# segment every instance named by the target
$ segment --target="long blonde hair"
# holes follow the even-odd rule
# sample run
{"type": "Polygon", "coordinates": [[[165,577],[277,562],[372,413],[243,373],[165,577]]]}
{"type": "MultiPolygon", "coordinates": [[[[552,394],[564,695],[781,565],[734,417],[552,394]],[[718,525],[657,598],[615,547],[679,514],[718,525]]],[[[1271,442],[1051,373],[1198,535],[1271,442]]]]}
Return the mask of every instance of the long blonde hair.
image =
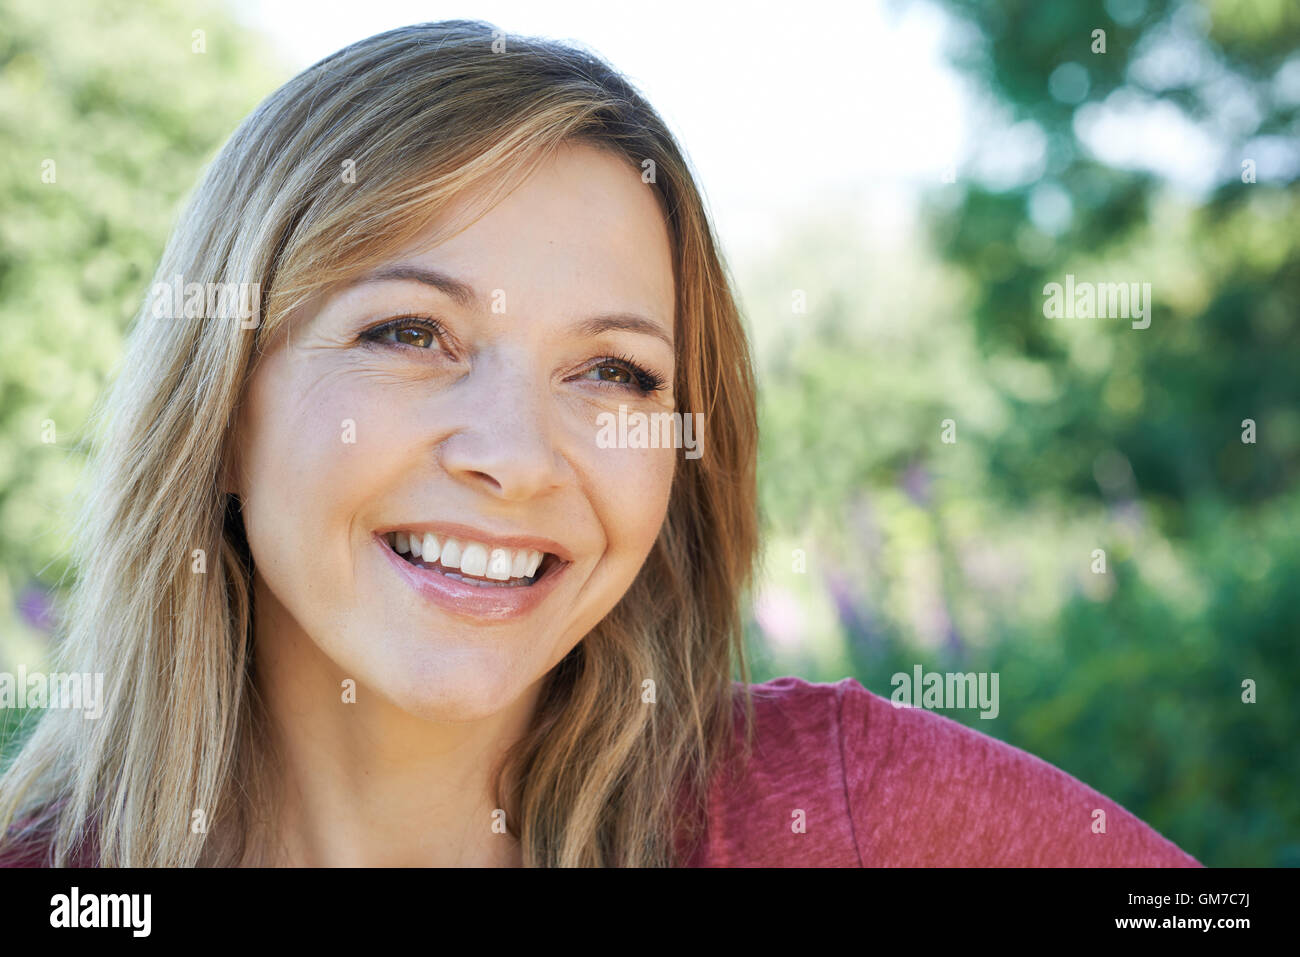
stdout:
{"type": "Polygon", "coordinates": [[[642,571],[620,603],[548,675],[531,728],[497,771],[498,797],[529,866],[662,866],[682,863],[698,835],[708,783],[731,755],[738,717],[751,717],[740,605],[757,553],[755,390],[750,355],[728,275],[685,158],[661,119],[628,82],[599,57],[555,42],[506,34],[478,21],[447,21],[400,28],[359,42],[308,68],[271,95],[238,127],[205,174],[165,249],[155,282],[258,283],[263,291],[256,323],[157,316],[148,299],[137,316],[118,379],[96,417],[98,438],[73,557],[78,572],[56,658],[62,670],[105,674],[104,714],[93,722],[64,709],[45,712],[0,779],[0,836],[17,820],[27,821],[16,839],[39,839],[60,866],[87,854],[99,866],[185,866],[239,863],[269,807],[266,719],[253,679],[252,568],[236,504],[222,492],[221,475],[242,390],[264,346],[296,306],[384,261],[465,190],[484,186],[494,202],[565,142],[584,141],[623,155],[661,199],[671,237],[677,298],[678,404],[706,415],[704,456],[678,465],[666,520],[642,571]],[[644,680],[655,681],[655,704],[641,700],[644,680]],[[197,550],[210,557],[203,575],[192,568],[197,550]],[[206,831],[191,826],[199,811],[209,822],[206,831]]]}

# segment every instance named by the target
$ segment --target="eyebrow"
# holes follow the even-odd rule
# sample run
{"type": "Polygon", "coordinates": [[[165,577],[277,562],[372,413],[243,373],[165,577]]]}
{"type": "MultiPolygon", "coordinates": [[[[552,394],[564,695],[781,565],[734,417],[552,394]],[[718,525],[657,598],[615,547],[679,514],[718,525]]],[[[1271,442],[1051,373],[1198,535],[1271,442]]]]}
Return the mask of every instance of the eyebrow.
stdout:
{"type": "Polygon", "coordinates": [[[382,268],[367,275],[355,284],[360,285],[378,282],[407,280],[416,281],[437,288],[464,308],[478,308],[483,310],[484,302],[472,286],[434,269],[408,265],[396,265],[382,268]]]}
{"type": "Polygon", "coordinates": [[[672,339],[659,323],[638,314],[626,313],[615,313],[593,316],[583,321],[576,327],[581,336],[595,336],[608,331],[625,331],[649,335],[659,339],[671,348],[673,344],[672,339]]]}
{"type": "MultiPolygon", "coordinates": [[[[415,281],[438,289],[463,308],[488,312],[485,301],[471,285],[435,269],[410,265],[395,265],[382,268],[363,277],[355,285],[389,281],[415,281]]],[[[578,333],[589,337],[612,331],[624,331],[648,335],[659,339],[672,349],[673,339],[660,323],[638,313],[616,312],[591,316],[575,326],[578,333]]]]}

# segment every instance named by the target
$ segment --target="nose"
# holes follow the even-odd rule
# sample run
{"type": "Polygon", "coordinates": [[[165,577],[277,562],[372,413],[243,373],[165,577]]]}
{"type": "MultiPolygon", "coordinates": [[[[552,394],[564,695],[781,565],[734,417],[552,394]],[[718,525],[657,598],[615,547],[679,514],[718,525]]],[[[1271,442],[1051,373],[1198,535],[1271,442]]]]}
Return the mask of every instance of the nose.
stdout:
{"type": "Polygon", "coordinates": [[[457,481],[504,500],[521,501],[540,496],[562,484],[568,466],[555,442],[554,397],[549,395],[544,379],[529,370],[484,362],[458,383],[455,416],[460,425],[439,444],[440,462],[445,471],[457,481]]]}

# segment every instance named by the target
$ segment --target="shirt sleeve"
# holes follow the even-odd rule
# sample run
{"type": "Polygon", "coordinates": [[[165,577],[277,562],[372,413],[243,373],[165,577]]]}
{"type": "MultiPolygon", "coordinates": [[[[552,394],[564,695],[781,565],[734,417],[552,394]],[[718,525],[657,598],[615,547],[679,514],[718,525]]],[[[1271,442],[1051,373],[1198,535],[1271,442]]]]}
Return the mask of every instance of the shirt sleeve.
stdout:
{"type": "Polygon", "coordinates": [[[839,682],[842,760],[850,817],[859,854],[865,866],[1068,867],[1201,867],[1200,863],[1122,807],[1048,762],[935,712],[919,708],[901,708],[863,688],[856,680],[839,682]]]}

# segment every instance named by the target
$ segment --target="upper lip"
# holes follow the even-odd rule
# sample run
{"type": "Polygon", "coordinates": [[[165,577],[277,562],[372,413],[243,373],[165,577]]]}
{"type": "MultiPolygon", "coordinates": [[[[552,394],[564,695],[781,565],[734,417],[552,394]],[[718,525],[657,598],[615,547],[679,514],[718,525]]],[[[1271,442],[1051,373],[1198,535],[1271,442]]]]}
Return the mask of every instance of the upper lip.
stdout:
{"type": "Polygon", "coordinates": [[[382,537],[394,532],[408,532],[430,533],[441,539],[454,538],[464,542],[477,542],[487,546],[511,549],[531,549],[544,553],[552,553],[564,562],[572,561],[572,553],[560,543],[547,538],[525,534],[489,532],[463,524],[447,522],[413,522],[402,524],[396,524],[375,530],[376,534],[382,537]]]}

